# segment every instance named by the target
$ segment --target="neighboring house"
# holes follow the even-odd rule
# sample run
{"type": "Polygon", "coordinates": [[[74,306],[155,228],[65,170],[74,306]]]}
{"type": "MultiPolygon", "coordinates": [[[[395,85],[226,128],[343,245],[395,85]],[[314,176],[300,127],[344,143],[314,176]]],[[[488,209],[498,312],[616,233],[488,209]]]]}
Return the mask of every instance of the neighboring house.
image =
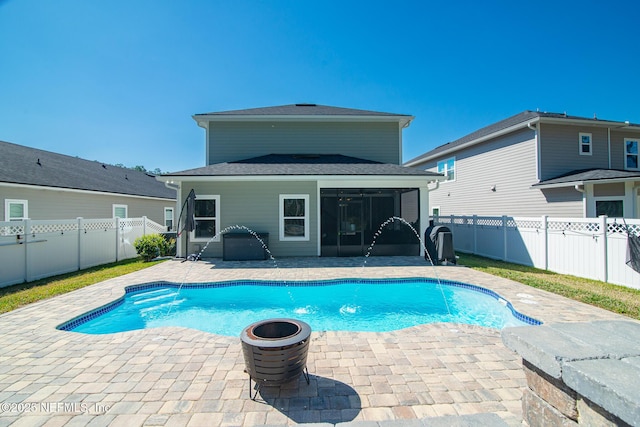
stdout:
{"type": "Polygon", "coordinates": [[[137,171],[23,146],[7,142],[0,141],[0,220],[5,221],[29,219],[39,220],[86,218],[139,217],[145,216],[155,222],[171,227],[174,221],[176,192],[155,179],[153,175],[137,171]]]}
{"type": "Polygon", "coordinates": [[[526,111],[476,131],[455,141],[440,146],[405,163],[405,165],[441,172],[446,176],[446,181],[440,182],[438,188],[430,192],[430,210],[433,215],[537,216],[546,215],[558,217],[592,217],[601,216],[638,218],[640,213],[638,190],[640,186],[639,150],[640,140],[640,125],[623,122],[577,117],[554,113],[526,111]]]}
{"type": "MultiPolygon", "coordinates": [[[[224,257],[224,230],[232,226],[243,226],[260,233],[268,233],[268,247],[273,256],[364,256],[382,223],[394,216],[402,217],[419,231],[428,225],[428,184],[443,177],[437,173],[401,166],[402,130],[410,124],[412,116],[307,104],[296,104],[283,106],[198,114],[192,117],[206,130],[206,167],[163,175],[157,178],[178,188],[178,200],[183,202],[191,190],[195,191],[195,230],[188,236],[183,233],[178,254],[198,252],[206,247],[205,257],[224,257]]],[[[411,229],[396,219],[378,238],[372,255],[420,254],[419,241],[411,229]]]]}

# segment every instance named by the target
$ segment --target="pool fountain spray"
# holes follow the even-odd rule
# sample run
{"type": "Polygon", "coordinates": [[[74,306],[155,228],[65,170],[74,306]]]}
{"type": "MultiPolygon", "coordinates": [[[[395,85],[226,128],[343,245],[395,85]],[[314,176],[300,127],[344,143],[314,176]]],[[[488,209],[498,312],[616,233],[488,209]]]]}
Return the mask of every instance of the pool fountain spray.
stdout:
{"type": "MultiPolygon", "coordinates": [[[[222,230],[211,237],[197,254],[192,254],[186,257],[184,261],[190,261],[194,263],[201,259],[202,255],[213,241],[222,235],[230,231],[235,230],[245,231],[252,235],[261,245],[263,250],[265,250],[269,258],[273,263],[274,267],[278,270],[278,265],[276,260],[264,241],[257,232],[243,225],[236,225],[238,224],[226,227],[222,230]]],[[[193,266],[193,264],[189,266],[172,302],[169,306],[166,316],[169,315],[186,280],[193,266]]],[[[289,295],[293,302],[293,296],[288,289],[289,295]]]]}
{"type": "Polygon", "coordinates": [[[409,227],[414,233],[421,245],[433,268],[436,281],[440,290],[448,312],[451,316],[451,312],[447,301],[444,292],[434,261],[431,257],[431,255],[427,249],[424,241],[415,228],[408,221],[401,217],[396,216],[392,216],[382,223],[374,234],[372,242],[368,248],[365,256],[365,260],[363,264],[364,269],[378,238],[382,233],[385,227],[397,221],[409,227]]]}

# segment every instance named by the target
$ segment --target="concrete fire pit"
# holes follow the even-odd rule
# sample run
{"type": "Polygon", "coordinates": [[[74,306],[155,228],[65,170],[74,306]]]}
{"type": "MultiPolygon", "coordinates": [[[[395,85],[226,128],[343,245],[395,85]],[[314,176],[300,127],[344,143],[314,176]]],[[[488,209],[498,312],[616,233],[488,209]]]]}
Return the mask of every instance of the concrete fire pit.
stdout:
{"type": "Polygon", "coordinates": [[[296,380],[302,373],[309,384],[309,378],[306,365],[311,329],[307,323],[293,319],[279,318],[264,320],[251,324],[242,331],[241,338],[246,370],[249,375],[250,393],[251,399],[255,400],[260,387],[281,385],[296,380]],[[256,382],[255,392],[252,396],[252,380],[256,382]]]}

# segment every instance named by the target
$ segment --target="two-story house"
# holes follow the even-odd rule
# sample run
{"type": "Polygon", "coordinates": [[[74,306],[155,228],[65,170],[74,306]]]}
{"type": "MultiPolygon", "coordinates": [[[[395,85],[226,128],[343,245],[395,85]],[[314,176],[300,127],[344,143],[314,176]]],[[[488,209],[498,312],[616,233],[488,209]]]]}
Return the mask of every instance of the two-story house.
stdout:
{"type": "Polygon", "coordinates": [[[447,180],[439,183],[438,188],[430,192],[430,212],[434,215],[536,216],[545,215],[560,217],[592,217],[601,216],[640,218],[638,190],[640,186],[639,150],[640,140],[640,125],[627,122],[578,117],[555,113],[526,111],[478,130],[461,138],[438,147],[405,163],[405,165],[443,173],[447,180]]]}
{"type": "MultiPolygon", "coordinates": [[[[403,218],[420,233],[421,227],[426,227],[428,215],[428,184],[442,177],[437,173],[401,166],[402,130],[412,122],[413,116],[308,104],[282,106],[196,114],[193,118],[206,132],[206,166],[165,175],[157,178],[177,188],[179,205],[183,204],[192,189],[195,193],[195,228],[190,234],[181,234],[178,256],[196,253],[206,248],[203,257],[224,257],[224,238],[220,235],[239,230],[228,227],[242,226],[268,237],[268,250],[275,256],[356,256],[365,254],[381,224],[393,216],[403,218]]],[[[419,242],[410,227],[397,220],[384,230],[376,242],[372,255],[420,254],[419,242]]]]}

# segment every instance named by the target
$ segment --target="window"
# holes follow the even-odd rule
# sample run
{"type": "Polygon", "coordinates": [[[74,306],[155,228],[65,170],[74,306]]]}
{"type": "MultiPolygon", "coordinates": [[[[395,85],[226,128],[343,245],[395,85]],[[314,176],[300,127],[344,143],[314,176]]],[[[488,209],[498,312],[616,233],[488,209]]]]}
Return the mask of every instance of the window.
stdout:
{"type": "Polygon", "coordinates": [[[191,241],[220,241],[220,195],[198,195],[195,200],[194,207],[195,228],[191,235],[191,241]]]}
{"type": "Polygon", "coordinates": [[[5,199],[5,221],[20,221],[28,219],[28,200],[5,199]]]}
{"type": "Polygon", "coordinates": [[[438,217],[440,214],[440,207],[433,207],[432,210],[432,216],[434,217],[438,217]]]}
{"type": "Polygon", "coordinates": [[[582,155],[592,155],[592,134],[590,133],[579,133],[579,154],[582,155]]]}
{"type": "Polygon", "coordinates": [[[634,170],[639,168],[638,155],[639,155],[638,150],[639,141],[640,140],[636,139],[624,138],[625,146],[625,169],[634,169],[634,170]]]}
{"type": "Polygon", "coordinates": [[[437,172],[444,174],[446,178],[445,181],[455,181],[455,156],[438,162],[437,165],[437,172]]]}
{"type": "Polygon", "coordinates": [[[167,229],[167,231],[171,231],[173,229],[174,213],[174,208],[172,207],[165,207],[164,210],[164,223],[167,229]]]}
{"type": "Polygon", "coordinates": [[[609,217],[616,217],[618,218],[623,217],[623,200],[601,200],[596,202],[596,216],[605,215],[609,217]]]}
{"type": "Polygon", "coordinates": [[[280,217],[280,240],[295,241],[305,241],[309,240],[309,195],[280,195],[279,199],[280,209],[279,207],[280,217]]]}
{"type": "Polygon", "coordinates": [[[127,218],[128,216],[128,209],[127,205],[123,205],[115,204],[113,206],[113,218],[127,218]]]}

